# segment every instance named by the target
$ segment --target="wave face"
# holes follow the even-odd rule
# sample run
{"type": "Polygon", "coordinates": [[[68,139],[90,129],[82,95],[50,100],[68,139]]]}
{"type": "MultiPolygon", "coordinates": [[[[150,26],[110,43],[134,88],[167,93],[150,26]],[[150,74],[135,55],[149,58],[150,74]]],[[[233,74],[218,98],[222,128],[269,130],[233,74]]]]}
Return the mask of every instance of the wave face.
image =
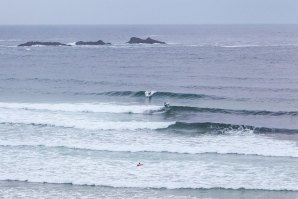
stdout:
{"type": "Polygon", "coordinates": [[[235,131],[250,131],[257,134],[278,133],[287,133],[291,134],[298,133],[298,130],[294,129],[279,129],[275,128],[257,127],[245,125],[240,125],[221,123],[212,123],[208,122],[204,123],[192,123],[176,122],[176,123],[169,126],[165,129],[159,129],[162,130],[189,130],[194,132],[203,133],[208,133],[212,132],[214,133],[225,134],[228,130],[235,131]]]}

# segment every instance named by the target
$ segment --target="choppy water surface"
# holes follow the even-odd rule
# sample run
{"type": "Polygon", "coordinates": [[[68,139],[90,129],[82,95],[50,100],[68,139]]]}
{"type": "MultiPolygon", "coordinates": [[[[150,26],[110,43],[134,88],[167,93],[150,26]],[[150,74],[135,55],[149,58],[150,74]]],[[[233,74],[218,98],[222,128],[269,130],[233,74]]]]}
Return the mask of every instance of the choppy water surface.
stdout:
{"type": "Polygon", "coordinates": [[[261,26],[212,26],[0,26],[0,195],[7,198],[15,197],[82,198],[267,198],[298,198],[298,190],[298,26],[291,25],[261,26]],[[17,47],[18,44],[33,40],[46,41],[57,41],[71,44],[79,40],[100,40],[113,43],[109,46],[17,47]],[[150,37],[167,42],[167,45],[131,45],[126,43],[131,36],[150,37]],[[150,101],[144,94],[146,90],[156,91],[150,101]],[[170,102],[170,108],[163,108],[164,102],[170,102]],[[136,167],[137,162],[142,162],[144,166],[136,167]]]}

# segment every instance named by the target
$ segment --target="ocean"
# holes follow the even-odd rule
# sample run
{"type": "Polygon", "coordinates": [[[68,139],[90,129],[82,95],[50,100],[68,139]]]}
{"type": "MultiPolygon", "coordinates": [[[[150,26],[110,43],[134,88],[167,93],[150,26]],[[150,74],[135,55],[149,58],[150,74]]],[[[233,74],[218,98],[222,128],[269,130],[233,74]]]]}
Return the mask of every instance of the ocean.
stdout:
{"type": "Polygon", "coordinates": [[[291,199],[298,198],[298,25],[122,25],[70,26],[0,26],[0,198],[166,198],[243,199],[260,198],[291,199]],[[27,41],[55,41],[65,43],[71,46],[44,46],[22,47],[16,46],[27,41]],[[150,37],[168,44],[131,44],[125,43],[133,36],[144,38],[150,37]],[[113,44],[101,46],[77,46],[73,43],[80,40],[87,41],[102,40],[113,44]],[[155,91],[151,99],[145,98],[145,91],[155,91]],[[163,107],[165,102],[171,105],[167,108],[163,107]]]}

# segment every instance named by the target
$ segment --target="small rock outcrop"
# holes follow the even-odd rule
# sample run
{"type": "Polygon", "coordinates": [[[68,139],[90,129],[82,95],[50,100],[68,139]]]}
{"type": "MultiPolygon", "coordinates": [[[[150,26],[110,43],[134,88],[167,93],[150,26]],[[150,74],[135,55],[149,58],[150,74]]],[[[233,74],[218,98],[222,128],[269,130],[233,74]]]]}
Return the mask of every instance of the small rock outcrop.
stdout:
{"type": "Polygon", "coordinates": [[[39,45],[46,46],[67,46],[67,44],[65,44],[58,42],[45,42],[33,41],[29,41],[31,42],[27,42],[19,45],[17,46],[35,46],[39,45]]]}
{"type": "Polygon", "coordinates": [[[147,39],[143,39],[135,37],[131,37],[129,41],[126,43],[133,44],[156,44],[154,43],[161,44],[167,44],[164,42],[152,39],[149,37],[147,39]]]}
{"type": "Polygon", "coordinates": [[[86,41],[88,42],[80,41],[76,42],[75,45],[109,45],[112,43],[106,43],[101,40],[99,40],[94,42],[92,41],[86,41]]]}

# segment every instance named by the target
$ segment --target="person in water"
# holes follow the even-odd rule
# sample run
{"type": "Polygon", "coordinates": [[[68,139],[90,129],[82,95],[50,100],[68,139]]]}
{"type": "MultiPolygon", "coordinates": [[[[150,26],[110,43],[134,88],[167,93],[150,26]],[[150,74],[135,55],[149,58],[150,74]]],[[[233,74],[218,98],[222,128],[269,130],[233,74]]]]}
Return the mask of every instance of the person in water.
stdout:
{"type": "Polygon", "coordinates": [[[139,162],[137,165],[137,167],[142,166],[143,166],[143,164],[139,162]]]}
{"type": "Polygon", "coordinates": [[[151,99],[153,95],[153,91],[145,91],[145,97],[148,98],[149,102],[151,102],[151,99]]]}
{"type": "Polygon", "coordinates": [[[164,102],[164,106],[165,108],[169,108],[170,106],[170,104],[166,102],[164,102]]]}
{"type": "Polygon", "coordinates": [[[149,100],[151,100],[153,93],[152,95],[152,91],[145,91],[145,95],[148,99],[149,97],[149,100]]]}
{"type": "Polygon", "coordinates": [[[149,91],[148,95],[149,101],[151,101],[152,95],[151,91],[149,91]]]}

